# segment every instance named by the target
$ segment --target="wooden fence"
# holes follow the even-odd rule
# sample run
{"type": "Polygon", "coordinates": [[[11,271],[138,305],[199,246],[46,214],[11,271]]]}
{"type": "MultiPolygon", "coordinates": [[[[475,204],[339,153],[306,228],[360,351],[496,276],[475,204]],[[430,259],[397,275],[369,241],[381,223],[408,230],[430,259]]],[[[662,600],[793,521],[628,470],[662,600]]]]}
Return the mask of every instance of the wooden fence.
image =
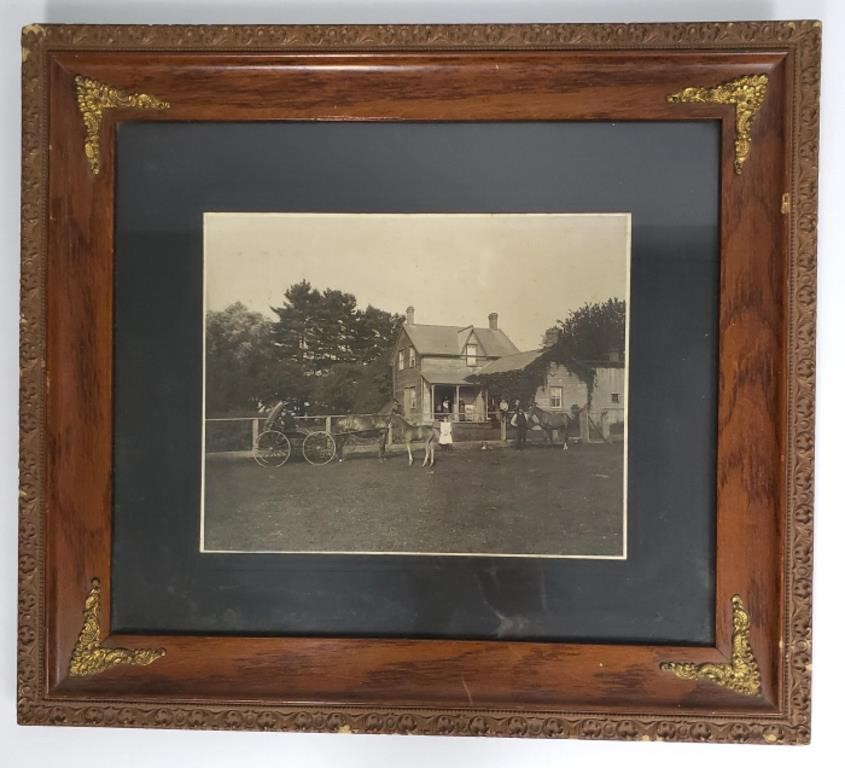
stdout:
{"type": "MultiPolygon", "coordinates": [[[[229,417],[205,419],[205,453],[252,451],[259,435],[265,428],[266,416],[258,415],[253,417],[229,417]]],[[[327,415],[305,416],[293,417],[298,426],[302,427],[302,432],[322,430],[332,433],[334,423],[339,419],[348,417],[350,414],[331,414],[327,415]]]]}

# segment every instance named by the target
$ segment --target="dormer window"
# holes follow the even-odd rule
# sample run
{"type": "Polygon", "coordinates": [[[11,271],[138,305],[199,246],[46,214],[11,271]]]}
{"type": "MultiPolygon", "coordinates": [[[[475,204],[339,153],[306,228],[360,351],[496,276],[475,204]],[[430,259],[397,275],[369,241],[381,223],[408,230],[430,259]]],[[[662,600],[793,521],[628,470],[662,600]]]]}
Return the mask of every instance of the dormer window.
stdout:
{"type": "Polygon", "coordinates": [[[416,365],[416,356],[415,349],[412,347],[408,349],[408,367],[413,369],[416,365]]]}
{"type": "Polygon", "coordinates": [[[477,357],[478,351],[477,344],[473,343],[468,343],[466,347],[466,362],[468,366],[477,366],[477,357]]]}

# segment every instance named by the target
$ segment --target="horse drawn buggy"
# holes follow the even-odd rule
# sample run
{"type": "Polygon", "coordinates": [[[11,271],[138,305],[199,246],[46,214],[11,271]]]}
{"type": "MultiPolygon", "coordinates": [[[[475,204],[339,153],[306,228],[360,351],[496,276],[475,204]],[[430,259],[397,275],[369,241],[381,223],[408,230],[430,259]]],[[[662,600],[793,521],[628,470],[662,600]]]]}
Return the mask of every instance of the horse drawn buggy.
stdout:
{"type": "Polygon", "coordinates": [[[351,439],[379,440],[379,459],[384,457],[387,434],[390,427],[391,414],[344,415],[325,420],[321,417],[296,419],[285,410],[284,403],[278,403],[270,412],[264,421],[263,430],[258,434],[253,447],[253,456],[258,464],[265,467],[279,467],[284,465],[297,449],[309,464],[318,466],[328,464],[336,457],[342,462],[344,445],[351,439]],[[331,423],[331,431],[324,427],[331,423]]]}
{"type": "Polygon", "coordinates": [[[281,422],[273,422],[268,418],[254,443],[253,454],[255,461],[260,465],[266,467],[279,467],[288,462],[296,446],[307,463],[314,465],[323,465],[328,463],[336,456],[336,443],[331,433],[325,430],[311,428],[307,425],[297,425],[293,428],[281,422]]]}

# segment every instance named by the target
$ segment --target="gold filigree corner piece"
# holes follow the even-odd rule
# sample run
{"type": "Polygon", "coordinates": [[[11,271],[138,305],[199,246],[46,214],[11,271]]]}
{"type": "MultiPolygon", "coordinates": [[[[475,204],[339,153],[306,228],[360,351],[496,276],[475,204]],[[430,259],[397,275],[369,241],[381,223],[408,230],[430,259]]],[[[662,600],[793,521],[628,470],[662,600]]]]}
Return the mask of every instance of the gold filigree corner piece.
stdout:
{"type": "Polygon", "coordinates": [[[734,595],[731,600],[733,626],[731,656],[730,663],[684,663],[666,662],[660,664],[660,669],[674,673],[678,678],[686,680],[708,680],[718,685],[747,696],[758,696],[761,691],[761,680],[759,667],[750,645],[750,616],[739,595],[734,595]]]}
{"type": "Polygon", "coordinates": [[[101,598],[101,587],[98,579],[93,579],[90,591],[85,601],[83,626],[71,655],[69,673],[70,677],[84,677],[98,674],[114,666],[122,664],[135,665],[148,665],[165,655],[165,649],[133,649],[104,647],[101,643],[100,612],[101,598]]]}
{"type": "Polygon", "coordinates": [[[750,155],[751,145],[751,125],[753,120],[763,103],[768,85],[768,76],[764,74],[747,75],[709,87],[687,87],[666,97],[669,103],[711,103],[732,105],[735,109],[735,146],[734,169],[737,174],[741,174],[743,166],[750,155]]]}
{"type": "Polygon", "coordinates": [[[90,78],[82,76],[76,76],[74,81],[78,108],[82,119],[85,131],[84,151],[92,172],[96,175],[100,170],[100,132],[104,110],[113,108],[132,109],[165,110],[170,108],[170,104],[148,94],[140,93],[127,93],[90,78]]]}
{"type": "Polygon", "coordinates": [[[32,23],[24,26],[21,31],[22,37],[42,37],[46,34],[46,30],[44,26],[36,23],[32,23]]]}

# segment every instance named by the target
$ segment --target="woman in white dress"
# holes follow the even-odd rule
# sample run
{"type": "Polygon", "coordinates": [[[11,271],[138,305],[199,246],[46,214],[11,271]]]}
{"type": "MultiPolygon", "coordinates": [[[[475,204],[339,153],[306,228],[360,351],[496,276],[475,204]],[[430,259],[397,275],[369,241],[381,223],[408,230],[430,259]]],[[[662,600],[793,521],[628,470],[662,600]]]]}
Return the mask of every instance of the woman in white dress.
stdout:
{"type": "Polygon", "coordinates": [[[452,433],[452,423],[449,417],[447,416],[442,419],[440,426],[440,431],[439,444],[446,449],[451,450],[453,442],[452,433]]]}

